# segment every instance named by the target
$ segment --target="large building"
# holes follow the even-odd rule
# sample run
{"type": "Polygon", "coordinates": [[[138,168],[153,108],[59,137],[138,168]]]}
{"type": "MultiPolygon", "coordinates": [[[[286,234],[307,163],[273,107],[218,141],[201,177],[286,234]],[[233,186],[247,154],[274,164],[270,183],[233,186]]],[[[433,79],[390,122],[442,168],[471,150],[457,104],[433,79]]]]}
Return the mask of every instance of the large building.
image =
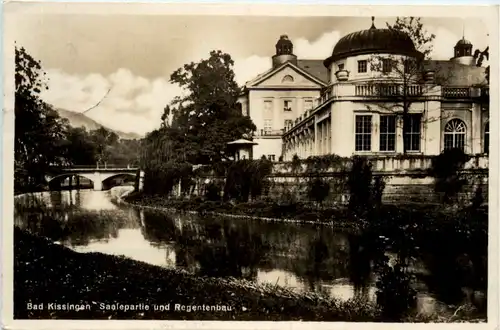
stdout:
{"type": "Polygon", "coordinates": [[[436,155],[446,148],[462,148],[466,153],[475,154],[487,153],[489,141],[489,92],[485,68],[476,66],[476,59],[472,51],[473,45],[463,38],[456,43],[454,57],[447,61],[423,60],[423,54],[417,51],[410,37],[403,32],[376,28],[372,20],[372,25],[369,29],[348,34],[337,42],[330,57],[324,60],[303,60],[294,55],[292,42],[283,34],[276,44],[276,53],[272,58],[272,68],[247,83],[240,98],[243,113],[250,116],[257,128],[253,138],[254,143],[253,158],[265,156],[272,160],[290,160],[295,154],[301,158],[317,155],[334,154],[347,157],[358,154],[373,155],[395,155],[405,153],[428,155],[436,155]]]}

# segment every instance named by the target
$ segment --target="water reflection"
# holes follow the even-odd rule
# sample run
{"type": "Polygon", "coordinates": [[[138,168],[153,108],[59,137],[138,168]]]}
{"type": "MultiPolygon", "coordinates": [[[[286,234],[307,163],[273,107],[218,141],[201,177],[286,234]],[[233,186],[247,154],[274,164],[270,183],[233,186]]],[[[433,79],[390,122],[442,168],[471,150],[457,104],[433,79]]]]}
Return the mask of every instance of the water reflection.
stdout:
{"type": "MultiPolygon", "coordinates": [[[[16,225],[50,238],[79,252],[99,252],[114,255],[121,255],[159,266],[182,269],[204,276],[243,278],[257,282],[281,285],[300,291],[314,291],[340,299],[361,298],[367,301],[375,301],[374,277],[372,271],[373,253],[377,248],[369,237],[335,231],[331,228],[227,219],[187,214],[156,212],[111,203],[112,191],[87,191],[64,191],[40,194],[37,198],[45,203],[42,213],[39,208],[16,208],[16,225]]],[[[460,302],[463,283],[474,283],[473,272],[452,273],[458,276],[450,281],[450,270],[455,271],[460,254],[442,248],[440,243],[441,248],[424,257],[413,266],[423,277],[418,283],[418,309],[425,313],[434,311],[444,304],[460,302]],[[427,293],[428,289],[436,293],[435,297],[427,293]]],[[[27,206],[35,202],[24,196],[20,204],[27,206]]]]}

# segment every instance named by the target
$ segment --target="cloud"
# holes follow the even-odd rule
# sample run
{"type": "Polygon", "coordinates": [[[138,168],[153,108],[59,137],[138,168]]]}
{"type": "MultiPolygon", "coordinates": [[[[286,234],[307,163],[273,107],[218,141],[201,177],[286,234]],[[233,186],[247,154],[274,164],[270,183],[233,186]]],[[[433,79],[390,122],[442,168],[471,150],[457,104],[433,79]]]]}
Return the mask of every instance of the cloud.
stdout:
{"type": "MultiPolygon", "coordinates": [[[[91,73],[87,75],[74,75],[68,74],[58,69],[46,69],[49,80],[49,89],[42,92],[41,97],[47,102],[57,107],[76,112],[83,112],[99,104],[98,106],[86,113],[87,116],[112,129],[128,132],[134,132],[144,134],[160,126],[160,118],[166,105],[183,92],[179,86],[171,84],[166,78],[158,78],[153,80],[138,76],[126,68],[121,68],[107,76],[96,73],[91,73]]],[[[293,40],[295,53],[300,58],[325,58],[329,56],[333,47],[339,38],[339,33],[335,31],[324,34],[312,42],[303,38],[293,40]]],[[[234,69],[236,82],[241,85],[267,70],[271,67],[271,58],[253,55],[245,58],[235,59],[234,69]]],[[[202,45],[202,48],[210,48],[209,45],[202,45]]]]}
{"type": "Polygon", "coordinates": [[[303,38],[299,38],[292,41],[294,45],[294,52],[299,58],[312,59],[324,59],[328,57],[332,54],[333,48],[340,38],[340,32],[334,30],[334,31],[329,32],[322,35],[317,39],[311,42],[308,40],[303,38]]]}
{"type": "Polygon", "coordinates": [[[235,73],[235,79],[237,83],[241,86],[254,78],[259,74],[271,68],[272,63],[270,57],[263,57],[254,55],[240,60],[236,59],[235,60],[234,68],[233,69],[235,73]]]}
{"type": "MultiPolygon", "coordinates": [[[[293,39],[294,51],[298,58],[307,59],[324,59],[330,56],[334,46],[340,38],[340,32],[336,31],[331,31],[322,35],[314,41],[310,41],[304,38],[293,39]]],[[[242,85],[259,75],[272,67],[271,57],[264,57],[254,55],[243,59],[235,59],[234,71],[238,84],[242,85]]]]}
{"type": "Polygon", "coordinates": [[[41,94],[42,99],[54,106],[76,112],[83,112],[99,104],[98,106],[86,113],[89,117],[110,128],[122,131],[144,134],[158,127],[160,123],[160,118],[164,108],[174,97],[182,94],[181,88],[168,82],[167,80],[162,78],[151,80],[135,75],[127,69],[122,68],[108,76],[93,73],[86,76],[70,75],[56,69],[47,69],[47,75],[49,79],[49,89],[41,94]]]}

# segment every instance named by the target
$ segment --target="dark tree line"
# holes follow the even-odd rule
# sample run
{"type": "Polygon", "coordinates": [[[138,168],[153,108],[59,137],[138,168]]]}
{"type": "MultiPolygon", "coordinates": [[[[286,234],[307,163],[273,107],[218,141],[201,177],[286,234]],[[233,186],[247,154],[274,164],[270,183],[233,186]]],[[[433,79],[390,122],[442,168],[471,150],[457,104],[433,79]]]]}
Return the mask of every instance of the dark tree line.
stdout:
{"type": "Polygon", "coordinates": [[[70,126],[68,120],[60,117],[58,113],[52,106],[41,99],[40,94],[43,89],[48,89],[44,72],[40,62],[35,59],[23,48],[15,48],[15,125],[14,188],[16,192],[31,191],[41,189],[45,184],[45,175],[56,168],[64,166],[77,165],[95,165],[99,163],[125,164],[137,164],[139,157],[140,142],[135,140],[120,140],[117,134],[102,128],[96,130],[88,131],[84,128],[75,128],[70,126]]]}

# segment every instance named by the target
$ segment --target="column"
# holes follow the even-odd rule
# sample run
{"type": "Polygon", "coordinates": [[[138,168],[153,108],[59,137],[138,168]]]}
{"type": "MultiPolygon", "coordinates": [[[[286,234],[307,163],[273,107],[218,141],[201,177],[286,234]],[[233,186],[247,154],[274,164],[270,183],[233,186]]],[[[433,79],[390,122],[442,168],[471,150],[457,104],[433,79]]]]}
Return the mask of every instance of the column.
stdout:
{"type": "Polygon", "coordinates": [[[332,138],[331,127],[332,129],[331,120],[331,116],[330,116],[327,121],[327,153],[330,154],[332,153],[331,136],[332,138]]]}
{"type": "MultiPolygon", "coordinates": [[[[379,152],[380,150],[380,114],[376,113],[373,113],[372,116],[372,128],[371,126],[372,131],[371,138],[372,136],[371,151],[374,152],[379,152]]],[[[398,139],[398,137],[395,138],[398,139]]]]}
{"type": "Polygon", "coordinates": [[[314,129],[314,137],[315,135],[314,142],[314,148],[313,155],[318,155],[318,143],[319,137],[318,126],[315,118],[314,129]]]}
{"type": "Polygon", "coordinates": [[[403,120],[403,116],[397,115],[396,118],[396,146],[395,144],[396,153],[404,153],[404,138],[403,125],[404,127],[403,120]]]}
{"type": "Polygon", "coordinates": [[[145,172],[142,170],[140,170],[139,173],[138,190],[140,192],[142,192],[144,189],[144,180],[145,172]]]}
{"type": "Polygon", "coordinates": [[[472,140],[469,150],[465,151],[474,154],[478,154],[482,152],[482,139],[483,141],[482,134],[482,119],[481,108],[480,104],[473,103],[472,107],[471,122],[470,128],[471,132],[467,132],[467,138],[472,140]]]}
{"type": "Polygon", "coordinates": [[[423,122],[421,126],[422,128],[421,151],[426,155],[439,155],[441,151],[441,138],[442,134],[441,125],[442,118],[441,111],[441,101],[429,101],[425,103],[426,107],[424,115],[422,119],[423,122]]]}

